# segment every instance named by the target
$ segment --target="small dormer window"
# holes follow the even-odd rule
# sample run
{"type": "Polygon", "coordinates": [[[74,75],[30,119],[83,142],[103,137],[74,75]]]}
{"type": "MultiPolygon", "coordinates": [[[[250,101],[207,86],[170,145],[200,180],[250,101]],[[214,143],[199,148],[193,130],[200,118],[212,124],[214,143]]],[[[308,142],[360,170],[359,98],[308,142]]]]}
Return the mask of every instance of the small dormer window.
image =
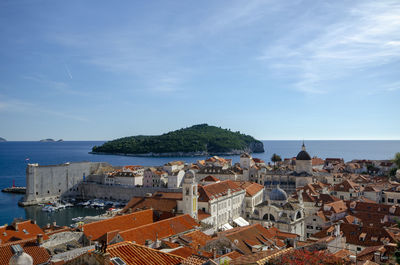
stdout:
{"type": "Polygon", "coordinates": [[[29,232],[25,229],[23,229],[23,231],[25,234],[29,234],[29,232]]]}

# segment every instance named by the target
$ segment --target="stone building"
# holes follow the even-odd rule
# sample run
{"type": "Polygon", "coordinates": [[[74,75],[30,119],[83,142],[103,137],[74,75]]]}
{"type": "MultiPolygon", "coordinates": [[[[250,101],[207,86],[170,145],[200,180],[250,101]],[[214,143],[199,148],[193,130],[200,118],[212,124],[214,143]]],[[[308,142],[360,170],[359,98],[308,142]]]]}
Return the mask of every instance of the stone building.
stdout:
{"type": "Polygon", "coordinates": [[[271,190],[266,201],[261,204],[256,206],[254,211],[250,219],[251,223],[259,223],[267,227],[273,226],[284,232],[298,234],[302,240],[304,237],[304,217],[305,219],[304,207],[301,195],[301,193],[297,201],[288,197],[287,193],[278,186],[271,190]]]}
{"type": "Polygon", "coordinates": [[[250,175],[249,180],[261,184],[263,184],[266,188],[267,193],[278,186],[286,192],[290,194],[294,193],[297,188],[301,187],[313,182],[314,175],[312,167],[312,161],[311,157],[306,150],[304,142],[301,150],[296,157],[295,170],[293,171],[285,169],[268,170],[264,168],[257,169],[257,172],[250,170],[250,175]]]}

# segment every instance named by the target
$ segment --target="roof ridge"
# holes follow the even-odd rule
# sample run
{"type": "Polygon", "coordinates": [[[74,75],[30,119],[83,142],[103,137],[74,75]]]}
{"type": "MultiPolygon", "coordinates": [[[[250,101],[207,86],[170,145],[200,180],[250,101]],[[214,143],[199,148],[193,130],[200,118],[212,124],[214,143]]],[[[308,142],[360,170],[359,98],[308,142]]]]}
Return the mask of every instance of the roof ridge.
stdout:
{"type": "Polygon", "coordinates": [[[147,209],[143,210],[127,214],[118,216],[115,216],[111,218],[105,219],[90,223],[86,224],[83,225],[85,226],[93,224],[97,224],[108,221],[112,220],[115,221],[115,219],[121,219],[122,217],[126,217],[125,218],[129,215],[132,215],[142,213],[146,211],[154,211],[151,209],[147,209]]]}

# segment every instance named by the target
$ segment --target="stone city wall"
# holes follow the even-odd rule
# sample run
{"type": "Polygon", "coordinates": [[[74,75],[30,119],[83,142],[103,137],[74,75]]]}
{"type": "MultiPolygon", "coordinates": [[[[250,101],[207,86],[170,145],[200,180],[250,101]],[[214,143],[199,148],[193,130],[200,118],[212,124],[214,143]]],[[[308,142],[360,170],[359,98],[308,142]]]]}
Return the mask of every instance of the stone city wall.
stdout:
{"type": "Polygon", "coordinates": [[[116,200],[129,201],[133,196],[142,197],[149,193],[153,194],[157,191],[164,192],[182,192],[182,188],[173,188],[175,189],[152,187],[138,187],[118,185],[107,185],[95,183],[86,183],[88,182],[79,184],[80,195],[81,199],[96,199],[116,200]]]}
{"type": "Polygon", "coordinates": [[[68,163],[57,165],[47,165],[43,166],[38,164],[28,164],[26,171],[26,192],[25,197],[22,203],[23,206],[36,204],[41,202],[50,201],[66,195],[70,196],[79,195],[80,193],[78,186],[86,177],[92,174],[96,174],[101,173],[102,169],[108,168],[112,167],[108,163],[98,162],[78,162],[76,163],[68,163]]]}

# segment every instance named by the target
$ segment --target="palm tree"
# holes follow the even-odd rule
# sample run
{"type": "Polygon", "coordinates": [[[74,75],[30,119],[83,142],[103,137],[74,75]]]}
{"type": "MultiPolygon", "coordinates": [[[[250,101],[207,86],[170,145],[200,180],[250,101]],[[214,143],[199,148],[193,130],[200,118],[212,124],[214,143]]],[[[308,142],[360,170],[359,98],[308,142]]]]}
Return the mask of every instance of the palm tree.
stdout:
{"type": "Polygon", "coordinates": [[[274,153],[271,158],[271,161],[274,162],[274,168],[276,164],[276,162],[282,161],[281,157],[275,153],[274,153]]]}

